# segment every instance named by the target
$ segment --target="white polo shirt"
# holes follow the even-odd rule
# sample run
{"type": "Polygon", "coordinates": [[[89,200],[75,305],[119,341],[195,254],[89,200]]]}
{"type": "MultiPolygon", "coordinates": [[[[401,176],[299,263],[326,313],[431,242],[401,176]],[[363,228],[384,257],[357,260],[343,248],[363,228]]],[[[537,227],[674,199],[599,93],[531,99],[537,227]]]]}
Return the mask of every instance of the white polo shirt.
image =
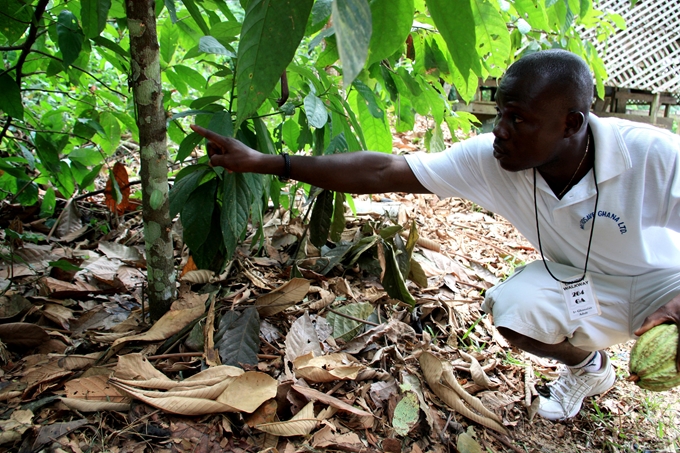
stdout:
{"type": "MultiPolygon", "coordinates": [[[[583,269],[591,227],[595,223],[588,270],[605,274],[634,276],[658,269],[680,267],[680,136],[649,125],[613,118],[599,118],[590,113],[589,122],[595,142],[595,162],[599,192],[598,210],[594,213],[596,193],[592,170],[559,201],[538,171],[536,176],[538,213],[542,248],[546,259],[583,269]]],[[[415,175],[425,188],[441,197],[459,197],[471,200],[483,207],[506,218],[538,249],[533,190],[533,170],[510,172],[502,169],[493,155],[493,134],[487,133],[456,144],[439,154],[416,153],[405,157],[415,175]]]]}

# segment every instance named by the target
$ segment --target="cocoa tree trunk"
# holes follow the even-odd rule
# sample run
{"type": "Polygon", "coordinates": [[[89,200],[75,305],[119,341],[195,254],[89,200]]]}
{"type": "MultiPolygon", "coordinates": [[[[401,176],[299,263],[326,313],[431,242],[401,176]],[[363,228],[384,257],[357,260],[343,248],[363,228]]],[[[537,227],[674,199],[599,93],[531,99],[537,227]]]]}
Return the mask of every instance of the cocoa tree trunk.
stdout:
{"type": "Polygon", "coordinates": [[[176,276],[173,264],[173,246],[171,236],[171,224],[168,195],[166,120],[162,104],[163,96],[161,82],[159,46],[156,27],[155,4],[154,0],[126,0],[128,25],[130,35],[131,71],[130,83],[132,88],[140,142],[143,215],[146,253],[149,308],[152,319],[157,319],[167,311],[175,297],[176,291],[175,280],[176,276]]]}

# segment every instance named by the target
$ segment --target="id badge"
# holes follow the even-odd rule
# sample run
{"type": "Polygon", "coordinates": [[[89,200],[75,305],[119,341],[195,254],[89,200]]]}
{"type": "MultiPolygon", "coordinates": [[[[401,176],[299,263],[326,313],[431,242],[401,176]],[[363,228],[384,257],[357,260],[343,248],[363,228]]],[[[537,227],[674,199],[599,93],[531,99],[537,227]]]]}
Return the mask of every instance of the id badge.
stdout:
{"type": "MultiPolygon", "coordinates": [[[[588,274],[582,281],[575,283],[560,283],[563,295],[567,304],[570,320],[576,320],[601,315],[600,307],[594,292],[592,283],[588,274]]],[[[568,280],[574,280],[580,277],[578,276],[568,280]]]]}

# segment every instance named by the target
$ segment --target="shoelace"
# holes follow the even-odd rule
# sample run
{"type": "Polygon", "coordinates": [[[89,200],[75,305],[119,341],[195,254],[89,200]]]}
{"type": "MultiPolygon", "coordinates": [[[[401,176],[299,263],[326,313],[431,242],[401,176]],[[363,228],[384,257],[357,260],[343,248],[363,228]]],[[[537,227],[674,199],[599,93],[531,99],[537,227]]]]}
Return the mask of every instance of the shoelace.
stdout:
{"type": "Polygon", "coordinates": [[[577,399],[588,392],[589,386],[582,379],[578,379],[579,374],[577,374],[580,370],[574,371],[564,367],[558,371],[559,375],[558,379],[549,384],[551,395],[556,397],[555,399],[563,403],[571,404],[571,401],[565,401],[565,397],[569,397],[570,400],[577,399]]]}

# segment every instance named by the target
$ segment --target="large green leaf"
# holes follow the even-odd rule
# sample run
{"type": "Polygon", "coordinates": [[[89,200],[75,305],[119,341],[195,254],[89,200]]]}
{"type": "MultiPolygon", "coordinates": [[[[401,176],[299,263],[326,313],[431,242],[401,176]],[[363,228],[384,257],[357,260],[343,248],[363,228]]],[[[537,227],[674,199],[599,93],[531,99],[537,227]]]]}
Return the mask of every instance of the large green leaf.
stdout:
{"type": "Polygon", "coordinates": [[[258,108],[274,88],[281,75],[294,56],[297,48],[303,36],[314,0],[250,0],[244,20],[238,50],[238,64],[236,78],[237,96],[237,111],[236,128],[258,108]]]}
{"type": "Polygon", "coordinates": [[[382,102],[368,86],[359,80],[355,80],[353,84],[354,88],[356,89],[363,99],[367,107],[370,112],[374,117],[382,120],[384,117],[384,110],[382,106],[382,102]]]}
{"type": "Polygon", "coordinates": [[[331,225],[331,221],[333,213],[334,193],[328,190],[324,190],[317,195],[314,207],[312,211],[309,228],[310,238],[310,242],[318,248],[320,248],[326,244],[331,225]]]}
{"type": "Polygon", "coordinates": [[[1,111],[10,116],[21,120],[23,119],[24,109],[20,89],[16,82],[8,73],[0,74],[0,111],[1,111]]]}
{"type": "Polygon", "coordinates": [[[544,1],[539,0],[514,0],[513,4],[518,14],[531,25],[533,29],[550,30],[549,23],[544,1]]]}
{"type": "Polygon", "coordinates": [[[220,55],[230,57],[235,57],[234,53],[228,49],[215,38],[212,36],[204,36],[200,38],[199,45],[199,50],[205,53],[220,55]]]}
{"type": "MultiPolygon", "coordinates": [[[[447,45],[442,36],[438,34],[432,36],[432,40],[436,43],[438,50],[442,52],[442,56],[446,59],[451,78],[458,94],[465,102],[469,102],[474,96],[478,87],[478,76],[473,71],[469,71],[467,78],[461,73],[452,58],[447,48],[447,45]]],[[[401,75],[406,74],[399,69],[399,74],[401,75]]],[[[398,81],[393,78],[398,87],[398,81]]]]}
{"type": "Polygon", "coordinates": [[[388,125],[384,119],[375,117],[370,110],[368,104],[362,96],[358,95],[356,91],[353,91],[348,99],[358,113],[361,126],[366,144],[368,150],[392,153],[392,136],[388,125]]]}
{"type": "Polygon", "coordinates": [[[222,364],[231,366],[242,367],[245,365],[257,365],[259,361],[257,355],[259,351],[260,339],[259,340],[260,324],[260,320],[258,312],[255,307],[248,307],[241,313],[234,311],[230,311],[225,313],[220,320],[219,326],[215,335],[215,346],[218,350],[222,364]]]}
{"type": "Polygon", "coordinates": [[[207,165],[193,166],[187,167],[183,170],[184,174],[183,176],[181,171],[177,177],[175,182],[169,193],[170,211],[170,215],[173,219],[183,208],[187,200],[205,175],[210,170],[207,165]]]}
{"type": "Polygon", "coordinates": [[[209,28],[204,20],[200,11],[194,0],[182,0],[183,3],[196,23],[204,34],[205,36],[210,34],[209,28]]]}
{"type": "Polygon", "coordinates": [[[492,77],[500,77],[504,72],[507,66],[511,50],[510,34],[503,18],[496,8],[487,0],[472,0],[473,13],[475,20],[475,31],[477,42],[477,51],[480,57],[486,61],[486,65],[492,77]]]}
{"type": "Polygon", "coordinates": [[[68,10],[64,10],[59,13],[56,27],[59,47],[62,53],[64,67],[70,66],[78,57],[82,48],[84,37],[83,33],[74,14],[68,10]]]}
{"type": "Polygon", "coordinates": [[[368,62],[367,67],[392,55],[403,46],[412,26],[414,15],[414,5],[413,0],[373,0],[370,5],[372,20],[372,32],[370,40],[368,62]]]}
{"type": "Polygon", "coordinates": [[[223,188],[221,216],[220,222],[221,226],[223,242],[227,252],[227,257],[231,257],[235,251],[239,240],[247,227],[250,209],[250,205],[251,193],[247,182],[243,174],[239,173],[225,173],[222,186],[223,188]]]}
{"type": "Polygon", "coordinates": [[[158,32],[160,36],[160,54],[163,61],[168,65],[172,63],[172,60],[179,43],[180,29],[169,20],[165,20],[158,28],[158,32]]]}
{"type": "Polygon", "coordinates": [[[454,63],[465,81],[472,72],[477,75],[481,75],[481,64],[475,47],[476,41],[475,23],[470,0],[427,0],[426,3],[434,22],[445,41],[454,63]]]}
{"type": "Polygon", "coordinates": [[[195,149],[203,140],[202,136],[194,132],[192,132],[184,137],[181,143],[177,153],[176,160],[178,162],[183,162],[195,149]]]}
{"type": "Polygon", "coordinates": [[[201,185],[190,194],[181,210],[181,219],[183,227],[183,235],[186,245],[192,250],[196,250],[208,239],[213,211],[215,204],[215,197],[217,186],[217,180],[213,179],[201,185]]]}
{"type": "Polygon", "coordinates": [[[33,8],[29,5],[33,2],[28,2],[17,0],[0,0],[0,11],[2,11],[2,21],[0,21],[0,31],[7,39],[9,45],[14,44],[24,33],[30,24],[33,13],[33,8]]]}
{"type": "Polygon", "coordinates": [[[343,82],[345,89],[349,87],[366,63],[372,32],[372,21],[371,10],[367,0],[334,0],[333,5],[332,18],[336,34],[337,44],[343,71],[343,82]]]}
{"type": "Polygon", "coordinates": [[[200,91],[204,89],[206,85],[206,81],[203,75],[194,69],[183,65],[175,65],[173,68],[176,73],[181,76],[188,86],[200,91]]]}
{"type": "Polygon", "coordinates": [[[80,13],[83,30],[87,38],[95,38],[104,30],[109,11],[111,7],[111,0],[80,0],[81,5],[81,9],[80,13]]]}
{"type": "Polygon", "coordinates": [[[304,100],[305,111],[309,125],[310,125],[316,128],[323,128],[328,120],[328,112],[322,100],[312,93],[309,93],[304,100]]]}

